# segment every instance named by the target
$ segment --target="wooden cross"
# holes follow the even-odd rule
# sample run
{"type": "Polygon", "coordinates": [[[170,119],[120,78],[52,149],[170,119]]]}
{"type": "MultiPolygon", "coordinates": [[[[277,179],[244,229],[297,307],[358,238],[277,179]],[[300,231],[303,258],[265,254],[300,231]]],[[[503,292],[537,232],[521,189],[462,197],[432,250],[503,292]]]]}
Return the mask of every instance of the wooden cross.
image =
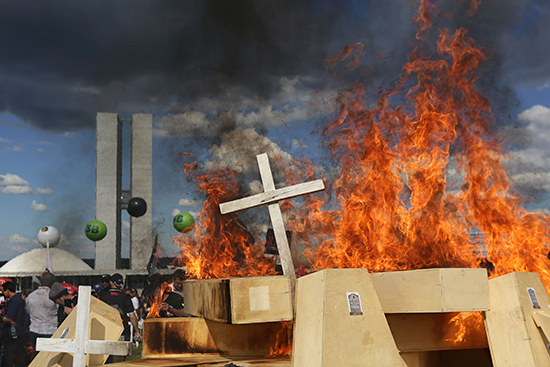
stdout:
{"type": "Polygon", "coordinates": [[[123,356],[132,354],[132,343],[128,342],[97,340],[88,340],[89,330],[89,320],[91,296],[91,286],[79,286],[77,314],[76,313],[75,334],[74,339],[68,339],[38,338],[36,348],[37,351],[42,351],[73,354],[73,367],[86,367],[86,354],[114,355],[123,356]]]}
{"type": "Polygon", "coordinates": [[[290,278],[291,282],[292,291],[294,291],[296,277],[281,210],[279,205],[279,201],[306,194],[323,190],[325,188],[322,180],[317,180],[291,186],[284,187],[276,190],[267,154],[264,153],[256,156],[258,163],[263,186],[264,192],[256,195],[220,204],[220,210],[222,214],[230,213],[263,205],[268,205],[271,220],[284,274],[290,278]]]}

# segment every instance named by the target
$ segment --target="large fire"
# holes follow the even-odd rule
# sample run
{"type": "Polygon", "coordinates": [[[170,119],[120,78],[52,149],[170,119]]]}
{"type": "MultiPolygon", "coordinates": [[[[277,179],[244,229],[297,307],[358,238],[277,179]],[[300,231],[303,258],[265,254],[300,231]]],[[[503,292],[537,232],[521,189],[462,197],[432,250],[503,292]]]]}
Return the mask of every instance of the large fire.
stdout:
{"type": "MultiPolygon", "coordinates": [[[[282,204],[288,215],[287,227],[293,231],[294,241],[307,245],[306,253],[315,269],[364,267],[373,272],[438,267],[479,267],[483,260],[494,265],[493,277],[513,271],[537,272],[546,284],[550,281],[547,258],[550,223],[548,216],[525,211],[520,194],[514,189],[503,162],[510,157],[496,128],[490,100],[476,87],[478,67],[490,57],[490,51],[478,46],[463,27],[453,32],[446,28],[432,30],[432,20],[437,14],[436,6],[428,0],[421,0],[415,21],[417,25],[416,45],[395,85],[372,91],[359,81],[339,92],[331,102],[339,108],[321,131],[339,167],[339,175],[329,183],[332,200],[314,195],[304,196],[303,205],[296,207],[289,200],[282,204]],[[483,248],[469,237],[476,230],[484,235],[483,248]],[[436,46],[429,45],[433,32],[437,32],[436,46]]],[[[199,225],[193,234],[175,238],[181,249],[181,261],[186,264],[193,278],[210,278],[260,275],[273,273],[272,261],[264,257],[258,245],[235,215],[220,216],[218,204],[236,198],[242,193],[233,171],[223,170],[213,173],[201,173],[196,162],[185,166],[185,173],[194,178],[198,189],[208,196],[197,221],[199,225]]],[[[341,54],[326,61],[330,69],[344,63],[346,72],[360,68],[363,44],[345,46],[341,54]]],[[[292,169],[281,167],[289,184],[301,182],[311,178],[313,170],[308,161],[297,162],[292,169]]],[[[475,12],[480,1],[471,0],[469,16],[475,12]]]]}
{"type": "MultiPolygon", "coordinates": [[[[547,215],[526,212],[522,198],[514,187],[504,163],[510,156],[498,131],[490,100],[477,87],[479,66],[491,57],[490,51],[477,45],[464,27],[454,31],[444,28],[432,29],[432,21],[437,15],[436,5],[428,0],[420,0],[417,16],[413,19],[417,29],[415,47],[395,84],[374,91],[359,81],[340,91],[329,101],[338,108],[322,130],[322,135],[338,167],[338,175],[328,183],[328,195],[306,195],[299,206],[289,201],[282,203],[287,215],[287,228],[293,232],[293,241],[306,245],[305,252],[315,270],[327,268],[366,268],[374,272],[440,267],[489,267],[491,277],[515,271],[538,272],[544,284],[550,284],[548,253],[550,221],[547,215]],[[471,239],[471,234],[480,232],[484,238],[481,244],[471,239]],[[435,46],[428,41],[436,37],[435,46]]],[[[235,172],[221,171],[214,174],[200,173],[197,163],[185,166],[186,173],[194,177],[198,187],[208,198],[198,219],[198,226],[192,236],[178,236],[182,260],[195,278],[247,276],[273,273],[273,263],[264,257],[258,245],[232,216],[220,216],[218,204],[239,197],[240,187],[234,178],[235,172]]],[[[330,70],[343,65],[345,73],[360,70],[363,44],[345,46],[341,54],[326,61],[330,70]]],[[[282,168],[288,184],[303,182],[312,177],[313,167],[306,161],[296,162],[296,168],[282,168]]],[[[470,0],[468,16],[474,14],[479,4],[478,0],[470,0]]]]}

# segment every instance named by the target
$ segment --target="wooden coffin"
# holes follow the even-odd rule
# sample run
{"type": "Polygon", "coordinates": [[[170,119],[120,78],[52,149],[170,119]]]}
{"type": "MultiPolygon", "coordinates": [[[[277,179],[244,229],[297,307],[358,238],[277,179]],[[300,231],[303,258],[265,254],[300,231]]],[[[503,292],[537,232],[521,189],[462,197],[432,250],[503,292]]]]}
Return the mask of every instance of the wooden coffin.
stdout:
{"type": "Polygon", "coordinates": [[[282,327],[281,323],[262,323],[243,325],[234,325],[212,321],[201,318],[173,318],[157,318],[144,320],[144,337],[142,354],[144,358],[157,358],[162,357],[171,358],[192,353],[234,355],[259,355],[264,356],[270,354],[270,349],[276,345],[276,335],[282,327]]]}
{"type": "MultiPolygon", "coordinates": [[[[123,327],[119,312],[114,308],[92,296],[90,303],[89,331],[88,340],[98,340],[117,341],[122,334],[124,328],[123,327]]],[[[72,354],[52,352],[39,352],[28,367],[41,367],[45,366],[52,367],[70,367],[74,364],[72,354]]],[[[68,316],[53,335],[51,339],[59,339],[65,333],[64,339],[74,339],[76,323],[77,306],[68,316]]],[[[87,354],[86,359],[86,366],[98,366],[103,365],[108,357],[108,355],[87,354]]]]}
{"type": "MultiPolygon", "coordinates": [[[[398,313],[437,313],[489,310],[488,281],[486,269],[456,269],[429,269],[376,273],[369,274],[385,314],[398,313]]],[[[192,280],[184,282],[185,307],[188,313],[215,321],[236,324],[288,321],[293,317],[289,278],[284,276],[257,277],[204,280],[192,280]]]]}
{"type": "Polygon", "coordinates": [[[405,366],[397,348],[367,269],[326,269],[298,279],[296,291],[296,317],[294,333],[292,365],[296,367],[349,366],[372,366],[401,367],[405,366]]]}
{"type": "Polygon", "coordinates": [[[544,321],[547,317],[550,299],[537,273],[524,273],[514,272],[489,280],[489,289],[491,300],[491,309],[485,312],[485,323],[494,367],[510,367],[514,366],[531,367],[537,367],[550,366],[550,354],[547,348],[549,342],[544,330],[544,321]]]}
{"type": "Polygon", "coordinates": [[[241,324],[288,321],[293,319],[293,313],[289,278],[285,276],[264,276],[260,277],[201,280],[189,280],[184,282],[183,289],[186,310],[189,314],[224,323],[241,324]]]}

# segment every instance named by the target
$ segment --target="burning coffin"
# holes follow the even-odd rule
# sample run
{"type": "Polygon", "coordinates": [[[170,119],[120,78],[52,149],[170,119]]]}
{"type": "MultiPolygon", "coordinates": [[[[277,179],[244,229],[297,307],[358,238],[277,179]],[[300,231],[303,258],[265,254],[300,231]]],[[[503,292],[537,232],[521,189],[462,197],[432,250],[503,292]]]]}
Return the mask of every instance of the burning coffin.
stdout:
{"type": "Polygon", "coordinates": [[[200,280],[192,280],[184,282],[183,289],[186,310],[189,314],[224,323],[237,324],[262,323],[269,322],[288,321],[293,319],[293,312],[290,285],[290,279],[286,276],[264,276],[258,277],[200,280]]]}
{"type": "Polygon", "coordinates": [[[264,356],[270,354],[270,348],[276,344],[276,335],[281,328],[281,323],[262,323],[246,325],[232,325],[209,320],[202,318],[156,318],[144,320],[144,341],[142,354],[144,358],[174,357],[191,353],[231,355],[255,355],[264,356]]]}
{"type": "Polygon", "coordinates": [[[440,366],[441,358],[428,352],[446,350],[487,348],[488,344],[483,329],[470,334],[466,342],[459,343],[455,341],[459,327],[451,321],[458,312],[488,310],[489,306],[487,272],[483,269],[433,269],[371,274],[365,269],[327,269],[298,279],[293,354],[293,366],[330,366],[346,360],[345,365],[414,366],[440,366]]]}
{"type": "MultiPolygon", "coordinates": [[[[550,299],[537,273],[512,273],[488,280],[486,269],[429,269],[371,274],[365,269],[327,269],[302,277],[297,280],[292,360],[292,366],[376,365],[381,366],[432,367],[451,366],[505,367],[518,366],[540,367],[550,365],[549,341],[550,315],[550,299]]],[[[189,358],[189,353],[216,354],[231,356],[255,355],[261,358],[275,349],[284,327],[279,321],[292,319],[289,278],[282,276],[188,281],[185,285],[187,311],[202,318],[149,319],[145,324],[144,357],[157,357],[185,355],[189,358]]]]}

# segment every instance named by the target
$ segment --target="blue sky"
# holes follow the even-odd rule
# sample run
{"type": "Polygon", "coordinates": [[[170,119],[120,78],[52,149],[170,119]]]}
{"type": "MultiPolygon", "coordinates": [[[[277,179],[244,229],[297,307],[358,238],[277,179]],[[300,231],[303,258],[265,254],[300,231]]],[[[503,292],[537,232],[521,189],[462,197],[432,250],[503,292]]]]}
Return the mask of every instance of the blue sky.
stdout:
{"type": "MultiPolygon", "coordinates": [[[[321,167],[327,157],[318,129],[326,119],[327,110],[315,100],[315,93],[335,84],[327,79],[323,59],[338,54],[345,45],[361,41],[365,46],[364,64],[375,64],[378,72],[373,84],[380,85],[397,78],[415,35],[412,19],[416,8],[407,1],[288,1],[272,2],[242,1],[200,1],[172,2],[99,0],[89,4],[63,1],[0,3],[0,172],[0,260],[7,260],[38,246],[35,236],[43,225],[54,225],[64,237],[59,247],[83,258],[93,258],[95,244],[84,237],[84,224],[94,219],[95,155],[95,117],[97,112],[117,112],[125,120],[133,113],[152,113],[154,121],[153,185],[153,224],[166,254],[174,254],[172,217],[176,211],[198,212],[203,199],[186,178],[178,152],[192,152],[204,167],[215,164],[241,169],[246,180],[257,180],[254,155],[265,151],[298,158],[305,156],[321,167]],[[382,62],[375,55],[386,54],[382,62]]],[[[481,71],[483,87],[491,91],[504,133],[512,143],[515,160],[508,165],[518,187],[534,197],[527,205],[530,210],[549,211],[550,167],[550,4],[544,1],[482,0],[478,13],[472,18],[459,15],[454,20],[441,20],[447,26],[469,28],[469,35],[493,51],[493,56],[481,71]]],[[[128,189],[128,122],[124,128],[125,167],[123,174],[123,189],[128,189]]],[[[442,9],[454,6],[452,1],[438,1],[442,9]]],[[[123,256],[128,255],[128,242],[124,237],[123,256]]],[[[260,232],[269,223],[258,222],[260,232]]],[[[346,79],[336,83],[336,87],[346,85],[346,79]]]]}

